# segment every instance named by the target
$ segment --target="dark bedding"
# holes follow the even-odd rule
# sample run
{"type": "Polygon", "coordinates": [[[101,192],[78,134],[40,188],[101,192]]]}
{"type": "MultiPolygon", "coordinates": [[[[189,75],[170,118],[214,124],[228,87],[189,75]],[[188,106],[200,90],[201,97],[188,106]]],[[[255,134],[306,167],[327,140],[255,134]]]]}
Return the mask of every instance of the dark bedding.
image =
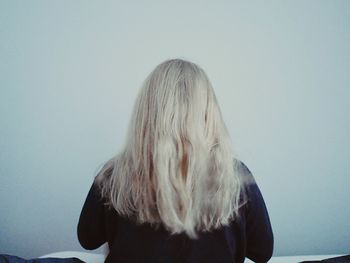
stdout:
{"type": "Polygon", "coordinates": [[[3,254],[1,255],[0,256],[0,263],[85,263],[85,262],[77,258],[42,258],[26,259],[11,255],[3,254]]]}

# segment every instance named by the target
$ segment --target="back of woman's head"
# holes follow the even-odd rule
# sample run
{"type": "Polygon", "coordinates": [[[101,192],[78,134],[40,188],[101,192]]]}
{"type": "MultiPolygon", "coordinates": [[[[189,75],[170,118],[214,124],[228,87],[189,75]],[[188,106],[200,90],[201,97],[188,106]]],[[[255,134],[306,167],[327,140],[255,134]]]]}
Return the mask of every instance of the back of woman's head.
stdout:
{"type": "Polygon", "coordinates": [[[124,149],[108,161],[99,172],[96,178],[102,190],[102,194],[120,215],[136,217],[138,223],[148,222],[157,226],[160,222],[173,234],[185,231],[190,237],[195,238],[197,231],[208,231],[228,224],[238,216],[240,189],[240,182],[234,168],[235,155],[231,145],[231,141],[225,125],[211,84],[204,70],[194,63],[180,59],[170,59],[158,65],[145,80],[140,91],[135,104],[124,149]]]}

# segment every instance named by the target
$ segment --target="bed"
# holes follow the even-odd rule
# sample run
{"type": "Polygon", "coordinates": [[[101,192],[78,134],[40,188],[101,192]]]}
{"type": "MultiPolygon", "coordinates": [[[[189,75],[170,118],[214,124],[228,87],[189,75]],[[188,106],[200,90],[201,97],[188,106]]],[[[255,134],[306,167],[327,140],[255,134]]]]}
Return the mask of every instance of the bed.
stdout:
{"type": "MultiPolygon", "coordinates": [[[[76,251],[61,251],[63,252],[59,252],[47,254],[40,257],[41,258],[51,257],[60,258],[68,258],[75,257],[80,259],[85,262],[92,263],[103,263],[105,258],[103,254],[90,253],[86,252],[76,251]]],[[[345,255],[334,254],[330,254],[328,255],[311,255],[289,256],[280,256],[272,257],[269,262],[272,263],[295,263],[303,261],[320,260],[326,259],[327,258],[331,258],[335,257],[344,256],[345,255]]],[[[245,263],[252,263],[254,262],[246,258],[245,263]]]]}

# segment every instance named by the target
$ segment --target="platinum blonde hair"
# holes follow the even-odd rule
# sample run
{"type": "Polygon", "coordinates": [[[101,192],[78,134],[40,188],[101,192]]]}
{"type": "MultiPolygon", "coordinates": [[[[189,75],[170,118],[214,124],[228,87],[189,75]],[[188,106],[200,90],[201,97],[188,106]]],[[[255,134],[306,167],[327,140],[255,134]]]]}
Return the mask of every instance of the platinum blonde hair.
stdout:
{"type": "Polygon", "coordinates": [[[227,225],[239,215],[241,182],[234,168],[235,155],[228,132],[223,120],[213,88],[204,70],[194,63],[181,59],[169,59],[158,65],[144,81],[135,103],[125,147],[121,152],[106,162],[96,176],[96,180],[101,190],[102,196],[106,197],[109,205],[113,207],[120,215],[134,216],[139,224],[147,222],[158,227],[161,222],[171,234],[185,232],[190,238],[198,238],[197,231],[210,231],[223,225],[227,225]]]}

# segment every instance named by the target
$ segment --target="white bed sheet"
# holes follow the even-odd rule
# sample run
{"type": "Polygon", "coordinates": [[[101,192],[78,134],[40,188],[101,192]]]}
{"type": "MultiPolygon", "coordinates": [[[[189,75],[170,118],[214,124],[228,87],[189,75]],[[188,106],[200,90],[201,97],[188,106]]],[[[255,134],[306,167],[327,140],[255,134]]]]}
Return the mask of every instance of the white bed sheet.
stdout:
{"type": "MultiPolygon", "coordinates": [[[[332,254],[330,255],[308,255],[290,256],[280,256],[272,257],[269,261],[269,263],[295,263],[310,260],[308,261],[315,260],[319,260],[335,257],[342,256],[344,255],[332,254]]],[[[254,262],[246,258],[245,263],[250,263],[254,262]]]]}
{"type": "MultiPolygon", "coordinates": [[[[57,252],[44,255],[39,258],[43,258],[49,257],[62,258],[68,258],[75,257],[80,259],[85,262],[90,263],[103,263],[105,258],[106,257],[102,254],[92,253],[77,251],[64,251],[60,252],[57,252]]],[[[289,256],[280,256],[272,257],[269,262],[270,263],[295,263],[308,260],[320,260],[333,257],[344,256],[342,255],[335,254],[332,254],[328,255],[311,255],[289,256]]],[[[252,263],[254,262],[246,258],[245,263],[252,263]]]]}
{"type": "Polygon", "coordinates": [[[60,251],[62,252],[58,252],[47,254],[39,257],[42,258],[52,257],[55,258],[71,258],[73,257],[78,258],[83,261],[87,263],[103,263],[105,258],[106,257],[102,254],[92,253],[77,251],[60,251]]]}

